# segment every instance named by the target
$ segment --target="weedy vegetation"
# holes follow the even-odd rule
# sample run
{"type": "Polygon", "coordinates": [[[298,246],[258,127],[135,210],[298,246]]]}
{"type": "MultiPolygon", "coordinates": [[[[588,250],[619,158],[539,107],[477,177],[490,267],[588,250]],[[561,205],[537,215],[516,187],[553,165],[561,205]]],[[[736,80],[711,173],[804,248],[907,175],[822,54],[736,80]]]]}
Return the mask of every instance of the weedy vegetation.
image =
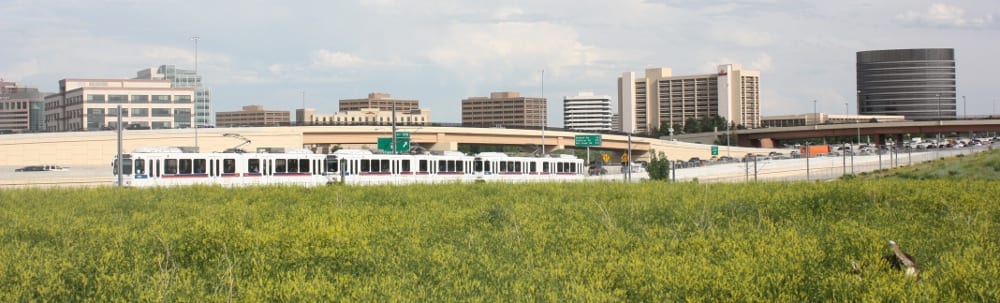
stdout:
{"type": "Polygon", "coordinates": [[[18,189],[0,192],[0,301],[114,302],[119,301],[585,301],[673,302],[680,301],[768,302],[857,301],[996,302],[1000,297],[1000,185],[986,180],[949,180],[855,179],[830,182],[715,184],[645,182],[640,184],[598,183],[500,184],[493,183],[355,187],[331,186],[316,188],[278,187],[223,188],[201,187],[133,189],[18,189]],[[908,278],[882,261],[892,239],[920,263],[921,279],[908,278]]]}

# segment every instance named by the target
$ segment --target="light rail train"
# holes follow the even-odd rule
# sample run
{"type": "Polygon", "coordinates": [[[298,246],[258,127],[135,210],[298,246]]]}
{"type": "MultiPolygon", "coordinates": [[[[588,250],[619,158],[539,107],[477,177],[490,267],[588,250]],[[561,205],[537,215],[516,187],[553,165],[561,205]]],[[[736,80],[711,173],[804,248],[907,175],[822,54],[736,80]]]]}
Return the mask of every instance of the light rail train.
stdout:
{"type": "MultiPolygon", "coordinates": [[[[210,184],[229,186],[268,185],[274,184],[308,186],[315,186],[331,183],[341,183],[354,185],[459,182],[510,182],[565,181],[581,180],[585,171],[583,160],[567,155],[540,157],[519,157],[498,153],[482,153],[472,156],[457,152],[445,152],[437,154],[377,154],[367,150],[339,150],[332,154],[315,154],[307,150],[292,151],[276,153],[198,153],[186,152],[179,148],[143,148],[122,156],[122,185],[135,187],[210,184]]],[[[118,184],[116,159],[113,163],[114,185],[118,184]]]]}

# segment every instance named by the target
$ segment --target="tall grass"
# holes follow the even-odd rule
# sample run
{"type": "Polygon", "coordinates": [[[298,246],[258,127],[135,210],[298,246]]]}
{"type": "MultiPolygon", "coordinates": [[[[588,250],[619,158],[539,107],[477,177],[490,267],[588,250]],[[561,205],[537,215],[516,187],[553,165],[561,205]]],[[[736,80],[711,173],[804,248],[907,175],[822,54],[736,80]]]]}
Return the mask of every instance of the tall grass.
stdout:
{"type": "Polygon", "coordinates": [[[274,187],[242,188],[195,187],[163,189],[25,189],[0,191],[0,301],[416,301],[899,301],[980,302],[1000,299],[1000,204],[1000,186],[991,181],[948,181],[853,180],[823,183],[687,184],[660,183],[472,184],[318,188],[274,187]],[[879,260],[890,252],[887,241],[895,240],[921,264],[922,279],[908,279],[879,260]],[[851,273],[851,261],[861,264],[862,273],[851,273]]]}

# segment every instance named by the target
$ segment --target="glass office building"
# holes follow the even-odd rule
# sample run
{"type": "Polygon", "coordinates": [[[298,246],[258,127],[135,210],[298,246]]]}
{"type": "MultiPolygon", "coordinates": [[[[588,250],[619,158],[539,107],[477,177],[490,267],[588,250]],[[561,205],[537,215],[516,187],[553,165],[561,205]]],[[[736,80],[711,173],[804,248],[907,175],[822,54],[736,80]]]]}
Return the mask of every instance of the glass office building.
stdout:
{"type": "Polygon", "coordinates": [[[203,85],[201,76],[190,70],[178,69],[173,65],[162,65],[157,68],[149,68],[138,71],[136,79],[157,80],[171,80],[172,87],[181,88],[195,88],[194,106],[195,124],[198,126],[211,125],[211,97],[210,90],[203,85]]]}
{"type": "Polygon", "coordinates": [[[863,115],[903,115],[909,120],[944,120],[956,118],[956,70],[954,49],[896,49],[886,50],[861,51],[857,53],[857,84],[858,112],[863,115]]]}

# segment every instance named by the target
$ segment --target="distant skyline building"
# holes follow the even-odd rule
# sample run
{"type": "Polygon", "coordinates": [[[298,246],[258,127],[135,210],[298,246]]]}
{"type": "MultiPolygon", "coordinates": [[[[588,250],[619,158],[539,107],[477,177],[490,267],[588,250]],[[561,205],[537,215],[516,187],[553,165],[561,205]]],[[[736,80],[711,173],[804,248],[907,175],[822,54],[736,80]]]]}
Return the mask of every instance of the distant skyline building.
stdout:
{"type": "Polygon", "coordinates": [[[135,79],[156,80],[171,80],[173,87],[184,88],[195,88],[194,108],[195,112],[195,125],[201,126],[206,125],[210,125],[212,116],[211,95],[210,90],[204,86],[201,76],[192,70],[177,69],[174,65],[162,65],[157,68],[150,68],[139,70],[135,79]]]}
{"type": "Polygon", "coordinates": [[[618,80],[619,113],[621,117],[621,131],[629,133],[650,133],[662,127],[682,126],[691,118],[702,118],[717,115],[735,124],[753,128],[760,126],[760,71],[745,70],[738,64],[719,65],[716,73],[685,76],[673,76],[671,68],[658,68],[646,69],[644,77],[638,77],[632,72],[625,72],[618,80]]]}
{"type": "Polygon", "coordinates": [[[766,116],[762,117],[761,122],[762,127],[785,127],[810,126],[824,124],[864,123],[875,122],[901,122],[906,121],[905,117],[900,115],[847,115],[819,113],[806,113],[808,114],[766,116]]]}
{"type": "Polygon", "coordinates": [[[98,130],[118,127],[117,123],[118,105],[122,107],[123,124],[128,127],[160,129],[173,128],[187,128],[192,127],[194,103],[194,88],[174,88],[169,80],[118,79],[63,79],[59,81],[60,92],[45,97],[45,125],[47,131],[69,131],[98,130]]]}
{"type": "Polygon", "coordinates": [[[419,110],[419,101],[406,99],[393,99],[390,94],[374,92],[368,94],[368,97],[363,99],[343,99],[339,100],[339,112],[358,111],[373,108],[383,111],[392,111],[393,104],[395,104],[397,112],[410,112],[414,110],[419,110]]]}
{"type": "Polygon", "coordinates": [[[37,88],[24,87],[20,86],[13,82],[8,82],[0,81],[0,133],[29,132],[45,131],[44,122],[44,101],[45,93],[40,92],[37,88]]]}
{"type": "Polygon", "coordinates": [[[860,114],[883,115],[903,115],[909,120],[928,120],[955,119],[957,115],[956,68],[954,49],[946,48],[930,48],[928,49],[906,49],[874,50],[857,52],[857,110],[860,114]]]}
{"type": "Polygon", "coordinates": [[[574,96],[565,96],[563,101],[564,119],[564,127],[571,130],[590,131],[612,131],[612,112],[611,97],[604,95],[596,95],[592,92],[581,92],[574,96]]]}
{"type": "MultiPolygon", "coordinates": [[[[381,110],[377,108],[364,108],[358,111],[341,111],[334,114],[316,114],[314,109],[296,109],[296,124],[301,125],[391,125],[393,116],[391,110],[381,110]]],[[[405,112],[397,111],[395,116],[397,126],[430,125],[430,109],[416,109],[405,112]]]]}
{"type": "Polygon", "coordinates": [[[547,113],[546,99],[534,97],[521,97],[519,92],[491,92],[490,97],[471,97],[462,100],[462,126],[495,127],[540,128],[546,123],[545,117],[547,113]]]}
{"type": "Polygon", "coordinates": [[[249,126],[253,127],[270,126],[281,126],[290,124],[290,111],[284,110],[266,110],[260,105],[249,105],[241,107],[243,109],[238,111],[216,112],[216,126],[221,127],[238,127],[249,126]]]}

